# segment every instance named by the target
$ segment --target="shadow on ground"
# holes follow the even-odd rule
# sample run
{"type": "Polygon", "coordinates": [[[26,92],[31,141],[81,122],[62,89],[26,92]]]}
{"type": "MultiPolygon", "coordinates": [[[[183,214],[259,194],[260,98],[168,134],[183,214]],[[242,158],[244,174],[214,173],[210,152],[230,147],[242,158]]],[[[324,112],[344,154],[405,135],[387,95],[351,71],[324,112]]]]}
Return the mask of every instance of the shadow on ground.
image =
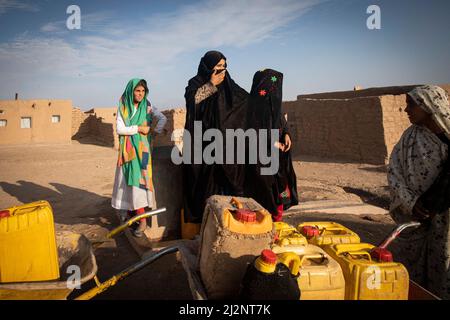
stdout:
{"type": "Polygon", "coordinates": [[[71,225],[78,224],[86,224],[100,226],[108,229],[112,229],[112,221],[114,212],[111,206],[111,198],[103,196],[81,189],[58,183],[50,183],[56,190],[27,181],[19,180],[15,184],[4,182],[0,182],[0,186],[5,192],[14,197],[21,203],[28,203],[40,200],[45,200],[49,202],[53,210],[55,224],[56,223],[71,225]]]}
{"type": "MultiPolygon", "coordinates": [[[[95,300],[187,300],[192,299],[192,295],[189,286],[186,274],[182,266],[181,262],[177,260],[176,254],[171,254],[162,257],[139,271],[120,281],[114,286],[93,298],[95,300]]],[[[116,248],[96,248],[95,253],[98,266],[97,277],[103,282],[116,275],[140,260],[138,255],[134,251],[129,244],[125,236],[122,235],[116,239],[116,248]]],[[[95,286],[95,282],[92,280],[83,285],[79,290],[75,289],[67,299],[73,299],[95,286]]]]}
{"type": "Polygon", "coordinates": [[[388,169],[388,166],[386,165],[380,165],[382,166],[374,167],[366,167],[358,168],[361,170],[372,172],[387,173],[388,169]]]}
{"type": "Polygon", "coordinates": [[[384,209],[388,210],[390,205],[390,199],[388,195],[387,196],[388,187],[383,187],[383,191],[377,194],[366,190],[356,188],[348,187],[342,187],[345,192],[354,194],[360,197],[363,201],[365,203],[383,208],[384,209]],[[380,193],[385,193],[383,194],[380,193]]]}

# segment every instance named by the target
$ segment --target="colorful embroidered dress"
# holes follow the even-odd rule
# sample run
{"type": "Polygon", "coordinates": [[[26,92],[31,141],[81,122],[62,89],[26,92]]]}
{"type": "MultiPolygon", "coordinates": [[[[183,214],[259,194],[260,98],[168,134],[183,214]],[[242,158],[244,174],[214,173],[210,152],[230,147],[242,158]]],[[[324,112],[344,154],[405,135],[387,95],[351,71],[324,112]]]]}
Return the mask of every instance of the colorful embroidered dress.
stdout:
{"type": "Polygon", "coordinates": [[[147,93],[136,109],[133,102],[133,93],[137,85],[142,79],[133,79],[128,82],[126,89],[120,100],[117,116],[119,121],[123,121],[126,128],[130,131],[123,134],[119,134],[119,153],[116,170],[115,181],[112,198],[112,206],[117,209],[128,210],[135,210],[141,208],[153,206],[153,193],[151,151],[150,149],[151,141],[151,134],[144,135],[136,131],[138,126],[150,126],[152,121],[152,114],[147,104],[147,93]]]}

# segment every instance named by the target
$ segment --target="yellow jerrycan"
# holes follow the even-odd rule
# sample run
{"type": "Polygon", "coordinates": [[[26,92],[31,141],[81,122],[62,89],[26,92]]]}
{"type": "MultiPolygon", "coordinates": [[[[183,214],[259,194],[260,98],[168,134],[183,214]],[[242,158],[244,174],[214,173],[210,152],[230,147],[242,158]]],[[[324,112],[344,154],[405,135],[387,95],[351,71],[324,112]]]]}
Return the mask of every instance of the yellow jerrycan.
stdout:
{"type": "Polygon", "coordinates": [[[60,277],[59,271],[58,256],[55,233],[52,208],[47,201],[38,201],[31,203],[13,207],[0,211],[0,283],[23,282],[44,281],[55,280],[60,277]]]}
{"type": "Polygon", "coordinates": [[[253,263],[249,264],[241,283],[241,287],[239,295],[239,300],[299,300],[301,296],[301,292],[297,282],[300,263],[299,257],[293,253],[283,253],[278,255],[268,249],[264,249],[259,257],[256,258],[253,263]]]}
{"type": "Polygon", "coordinates": [[[375,260],[371,254],[376,247],[370,244],[363,243],[357,244],[341,244],[325,247],[325,251],[340,264],[346,281],[346,292],[345,296],[346,300],[408,300],[409,275],[406,269],[402,264],[385,260],[375,260]]]}
{"type": "Polygon", "coordinates": [[[409,292],[409,275],[405,267],[400,263],[395,262],[391,252],[387,250],[388,245],[403,231],[408,228],[414,228],[420,226],[420,223],[414,221],[397,226],[378,247],[366,243],[333,245],[325,247],[325,251],[337,261],[341,265],[346,281],[346,300],[407,300],[409,292]]]}
{"type": "Polygon", "coordinates": [[[261,251],[270,247],[274,237],[273,223],[270,213],[255,201],[250,198],[235,197],[214,195],[207,200],[200,233],[200,244],[198,260],[200,275],[209,299],[231,299],[237,297],[242,279],[246,271],[248,264],[253,262],[254,258],[260,255],[261,251]]]}
{"type": "Polygon", "coordinates": [[[333,259],[320,247],[308,244],[299,244],[296,238],[285,238],[283,245],[275,244],[272,247],[272,251],[278,254],[295,254],[300,258],[299,276],[297,279],[299,287],[301,291],[301,300],[343,300],[345,296],[345,281],[343,273],[339,264],[333,259]]]}
{"type": "Polygon", "coordinates": [[[298,232],[296,228],[284,222],[274,222],[275,232],[275,236],[274,240],[275,244],[280,245],[295,244],[300,245],[304,245],[309,244],[307,240],[303,235],[298,232]]]}
{"type": "Polygon", "coordinates": [[[297,226],[297,230],[308,239],[308,243],[322,247],[328,245],[339,244],[356,243],[360,243],[360,237],[354,232],[340,224],[333,222],[305,222],[307,223],[302,223],[297,226]]]}

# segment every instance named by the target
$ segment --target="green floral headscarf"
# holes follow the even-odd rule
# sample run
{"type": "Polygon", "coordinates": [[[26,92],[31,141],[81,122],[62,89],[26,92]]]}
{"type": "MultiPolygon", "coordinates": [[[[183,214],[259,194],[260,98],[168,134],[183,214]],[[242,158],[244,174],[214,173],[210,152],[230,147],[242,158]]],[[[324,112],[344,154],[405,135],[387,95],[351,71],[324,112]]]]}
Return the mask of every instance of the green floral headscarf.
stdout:
{"type": "MultiPolygon", "coordinates": [[[[119,138],[119,156],[118,165],[122,167],[127,184],[131,186],[135,186],[152,190],[151,171],[151,165],[150,144],[151,136],[138,133],[133,135],[121,135],[119,138]]],[[[135,108],[134,103],[134,91],[141,79],[136,78],[129,81],[120,100],[118,111],[124,120],[125,126],[131,126],[135,125],[142,126],[150,126],[151,122],[151,113],[147,113],[147,98],[148,92],[146,92],[144,97],[137,107],[135,114],[133,114],[135,108]]]]}

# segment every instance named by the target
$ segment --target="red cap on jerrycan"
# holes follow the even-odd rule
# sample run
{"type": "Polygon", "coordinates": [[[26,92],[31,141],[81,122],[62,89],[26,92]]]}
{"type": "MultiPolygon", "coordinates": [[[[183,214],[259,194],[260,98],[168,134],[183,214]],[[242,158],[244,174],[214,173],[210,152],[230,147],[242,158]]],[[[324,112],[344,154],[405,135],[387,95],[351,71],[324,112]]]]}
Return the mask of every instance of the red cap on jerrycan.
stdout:
{"type": "Polygon", "coordinates": [[[0,213],[0,219],[3,218],[9,217],[10,215],[10,214],[9,210],[1,210],[0,213]]]}
{"type": "Polygon", "coordinates": [[[422,223],[415,221],[413,221],[397,226],[385,240],[377,247],[373,248],[370,252],[371,257],[381,262],[392,262],[393,258],[392,253],[386,249],[388,245],[398,237],[402,231],[406,230],[404,229],[415,227],[413,228],[419,227],[422,223]]]}
{"type": "Polygon", "coordinates": [[[320,235],[319,234],[319,229],[313,226],[303,226],[301,231],[302,235],[307,236],[305,237],[309,238],[320,235]]]}
{"type": "Polygon", "coordinates": [[[268,249],[264,249],[261,253],[261,257],[262,261],[268,264],[276,264],[277,260],[277,256],[273,251],[268,249]]]}
{"type": "Polygon", "coordinates": [[[251,222],[256,222],[256,212],[250,210],[242,209],[238,209],[236,215],[236,219],[242,222],[248,222],[253,223],[251,222]]]}
{"type": "Polygon", "coordinates": [[[261,255],[256,259],[254,263],[254,267],[260,272],[267,274],[270,274],[276,271],[277,260],[277,256],[272,250],[268,249],[264,249],[261,253],[261,255]]]}
{"type": "Polygon", "coordinates": [[[393,262],[393,256],[391,252],[385,248],[375,247],[370,252],[372,259],[377,260],[380,262],[393,262]]]}

